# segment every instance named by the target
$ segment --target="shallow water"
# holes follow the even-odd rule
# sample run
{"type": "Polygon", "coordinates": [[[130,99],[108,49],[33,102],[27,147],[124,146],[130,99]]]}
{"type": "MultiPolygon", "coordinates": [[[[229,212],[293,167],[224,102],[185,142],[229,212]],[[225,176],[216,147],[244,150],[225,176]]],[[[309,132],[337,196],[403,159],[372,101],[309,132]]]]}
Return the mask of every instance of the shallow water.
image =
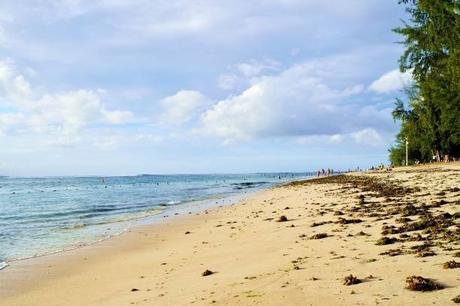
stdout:
{"type": "Polygon", "coordinates": [[[4,262],[24,258],[42,255],[94,242],[120,233],[138,220],[159,214],[182,205],[192,206],[195,201],[223,198],[245,192],[269,187],[278,183],[306,177],[306,174],[292,173],[266,173],[268,174],[222,175],[149,175],[118,177],[70,177],[24,178],[0,177],[0,269],[4,268],[4,262]]]}

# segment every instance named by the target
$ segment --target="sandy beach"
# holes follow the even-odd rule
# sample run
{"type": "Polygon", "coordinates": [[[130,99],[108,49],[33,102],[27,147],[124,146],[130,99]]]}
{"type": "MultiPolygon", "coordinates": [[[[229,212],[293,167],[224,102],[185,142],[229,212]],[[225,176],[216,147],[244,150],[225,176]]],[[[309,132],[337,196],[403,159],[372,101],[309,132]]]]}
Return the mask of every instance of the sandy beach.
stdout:
{"type": "Polygon", "coordinates": [[[460,263],[460,231],[460,163],[450,163],[353,174],[303,181],[262,191],[238,203],[194,214],[170,217],[160,224],[137,227],[122,235],[89,247],[44,257],[16,262],[0,273],[0,305],[293,305],[454,305],[453,299],[460,294],[460,263]],[[421,276],[435,282],[434,290],[425,292],[408,290],[406,280],[409,276],[421,276]],[[356,277],[348,279],[350,284],[343,279],[351,274],[356,277]]]}

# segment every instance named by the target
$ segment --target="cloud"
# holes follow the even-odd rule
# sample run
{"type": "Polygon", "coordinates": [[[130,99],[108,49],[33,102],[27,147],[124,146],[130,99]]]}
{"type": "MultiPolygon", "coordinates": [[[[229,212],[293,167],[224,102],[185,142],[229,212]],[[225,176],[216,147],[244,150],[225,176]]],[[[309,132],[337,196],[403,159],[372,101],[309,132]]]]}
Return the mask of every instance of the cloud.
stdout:
{"type": "Polygon", "coordinates": [[[3,134],[10,128],[17,124],[23,120],[23,115],[20,113],[0,113],[0,136],[3,134]]]}
{"type": "Polygon", "coordinates": [[[112,111],[108,111],[104,109],[102,109],[102,114],[105,119],[108,123],[115,124],[123,124],[131,121],[135,118],[134,117],[133,113],[129,111],[122,111],[118,110],[112,111]]]}
{"type": "Polygon", "coordinates": [[[133,119],[133,115],[130,111],[108,110],[101,98],[101,91],[85,90],[84,89],[59,93],[43,93],[32,87],[24,75],[20,74],[11,60],[0,61],[0,99],[11,108],[16,109],[15,113],[2,114],[0,121],[0,128],[5,131],[5,126],[19,126],[18,130],[23,132],[28,131],[50,136],[48,143],[58,143],[69,144],[78,141],[79,130],[92,123],[113,124],[123,124],[133,119]]]}
{"type": "Polygon", "coordinates": [[[261,61],[256,60],[252,60],[248,62],[242,63],[235,65],[238,70],[243,76],[248,77],[253,77],[258,76],[263,73],[267,71],[276,71],[280,67],[279,63],[273,60],[267,59],[265,59],[261,61]]]}
{"type": "Polygon", "coordinates": [[[160,101],[160,104],[162,108],[162,112],[160,116],[160,122],[164,124],[171,125],[181,125],[189,121],[207,106],[210,104],[210,100],[198,91],[182,90],[171,96],[167,97],[160,101]]]}
{"type": "Polygon", "coordinates": [[[230,90],[236,88],[240,83],[241,82],[240,77],[234,74],[223,74],[218,77],[218,87],[225,90],[230,90]]]}
{"type": "Polygon", "coordinates": [[[384,94],[391,93],[402,89],[412,83],[412,75],[411,71],[407,71],[402,73],[397,69],[391,71],[384,74],[376,80],[369,86],[369,90],[373,91],[377,93],[384,94]]]}
{"type": "Polygon", "coordinates": [[[382,140],[381,136],[375,129],[371,128],[368,128],[352,133],[352,137],[356,143],[361,144],[365,144],[376,145],[381,144],[382,140]]]}
{"type": "Polygon", "coordinates": [[[218,85],[220,89],[228,90],[237,89],[250,83],[252,79],[264,74],[266,75],[280,70],[281,64],[274,60],[266,58],[262,60],[257,60],[253,59],[246,62],[242,62],[231,66],[232,74],[221,74],[218,79],[218,85]]]}
{"type": "Polygon", "coordinates": [[[90,90],[79,90],[56,94],[46,94],[36,101],[28,101],[28,110],[32,111],[35,116],[39,116],[44,122],[44,124],[60,124],[78,127],[95,122],[103,122],[113,124],[122,124],[132,119],[132,113],[125,111],[110,111],[105,108],[98,93],[90,90]]]}
{"type": "MultiPolygon", "coordinates": [[[[365,88],[360,84],[342,88],[333,88],[326,82],[333,83],[333,78],[342,79],[341,75],[334,75],[334,70],[324,74],[322,70],[322,61],[313,61],[297,65],[283,71],[276,75],[261,76],[253,79],[250,86],[239,95],[231,96],[218,102],[202,114],[200,132],[223,139],[224,142],[245,141],[258,137],[299,136],[327,135],[331,136],[351,132],[371,126],[380,128],[386,124],[391,118],[388,114],[371,106],[364,107],[351,103],[365,88]],[[367,114],[372,113],[381,115],[373,120],[367,120],[367,114]],[[369,124],[364,126],[363,121],[369,124]]],[[[338,140],[338,136],[332,139],[338,140]]]]}

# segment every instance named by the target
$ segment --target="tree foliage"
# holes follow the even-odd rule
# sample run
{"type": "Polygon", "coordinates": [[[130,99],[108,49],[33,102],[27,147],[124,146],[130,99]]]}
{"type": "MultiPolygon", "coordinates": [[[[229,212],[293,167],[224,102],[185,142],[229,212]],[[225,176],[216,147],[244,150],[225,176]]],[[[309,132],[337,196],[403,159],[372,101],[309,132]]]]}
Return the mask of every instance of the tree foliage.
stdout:
{"type": "Polygon", "coordinates": [[[402,122],[401,129],[396,138],[396,145],[390,149],[390,161],[398,166],[405,157],[405,138],[409,140],[410,156],[412,160],[418,159],[423,162],[431,161],[433,155],[442,156],[447,153],[450,157],[460,157],[460,0],[400,0],[411,17],[410,21],[404,23],[402,27],[396,28],[395,32],[403,36],[406,49],[400,59],[400,71],[412,71],[414,83],[406,92],[408,100],[406,104],[401,100],[397,100],[393,114],[394,119],[402,122]]]}

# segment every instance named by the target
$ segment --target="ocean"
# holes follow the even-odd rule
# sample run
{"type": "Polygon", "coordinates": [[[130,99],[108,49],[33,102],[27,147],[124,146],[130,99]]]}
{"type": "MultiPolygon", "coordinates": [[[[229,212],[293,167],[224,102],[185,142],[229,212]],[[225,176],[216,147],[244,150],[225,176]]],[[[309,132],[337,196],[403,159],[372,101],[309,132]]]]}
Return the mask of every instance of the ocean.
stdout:
{"type": "Polygon", "coordinates": [[[232,202],[228,199],[278,184],[311,176],[311,173],[263,173],[259,174],[195,175],[148,175],[109,177],[50,177],[34,178],[0,177],[0,269],[7,267],[7,262],[20,259],[40,256],[93,243],[121,233],[131,226],[142,223],[159,222],[160,216],[164,217],[171,213],[195,211],[203,207],[210,207],[232,202]]]}

